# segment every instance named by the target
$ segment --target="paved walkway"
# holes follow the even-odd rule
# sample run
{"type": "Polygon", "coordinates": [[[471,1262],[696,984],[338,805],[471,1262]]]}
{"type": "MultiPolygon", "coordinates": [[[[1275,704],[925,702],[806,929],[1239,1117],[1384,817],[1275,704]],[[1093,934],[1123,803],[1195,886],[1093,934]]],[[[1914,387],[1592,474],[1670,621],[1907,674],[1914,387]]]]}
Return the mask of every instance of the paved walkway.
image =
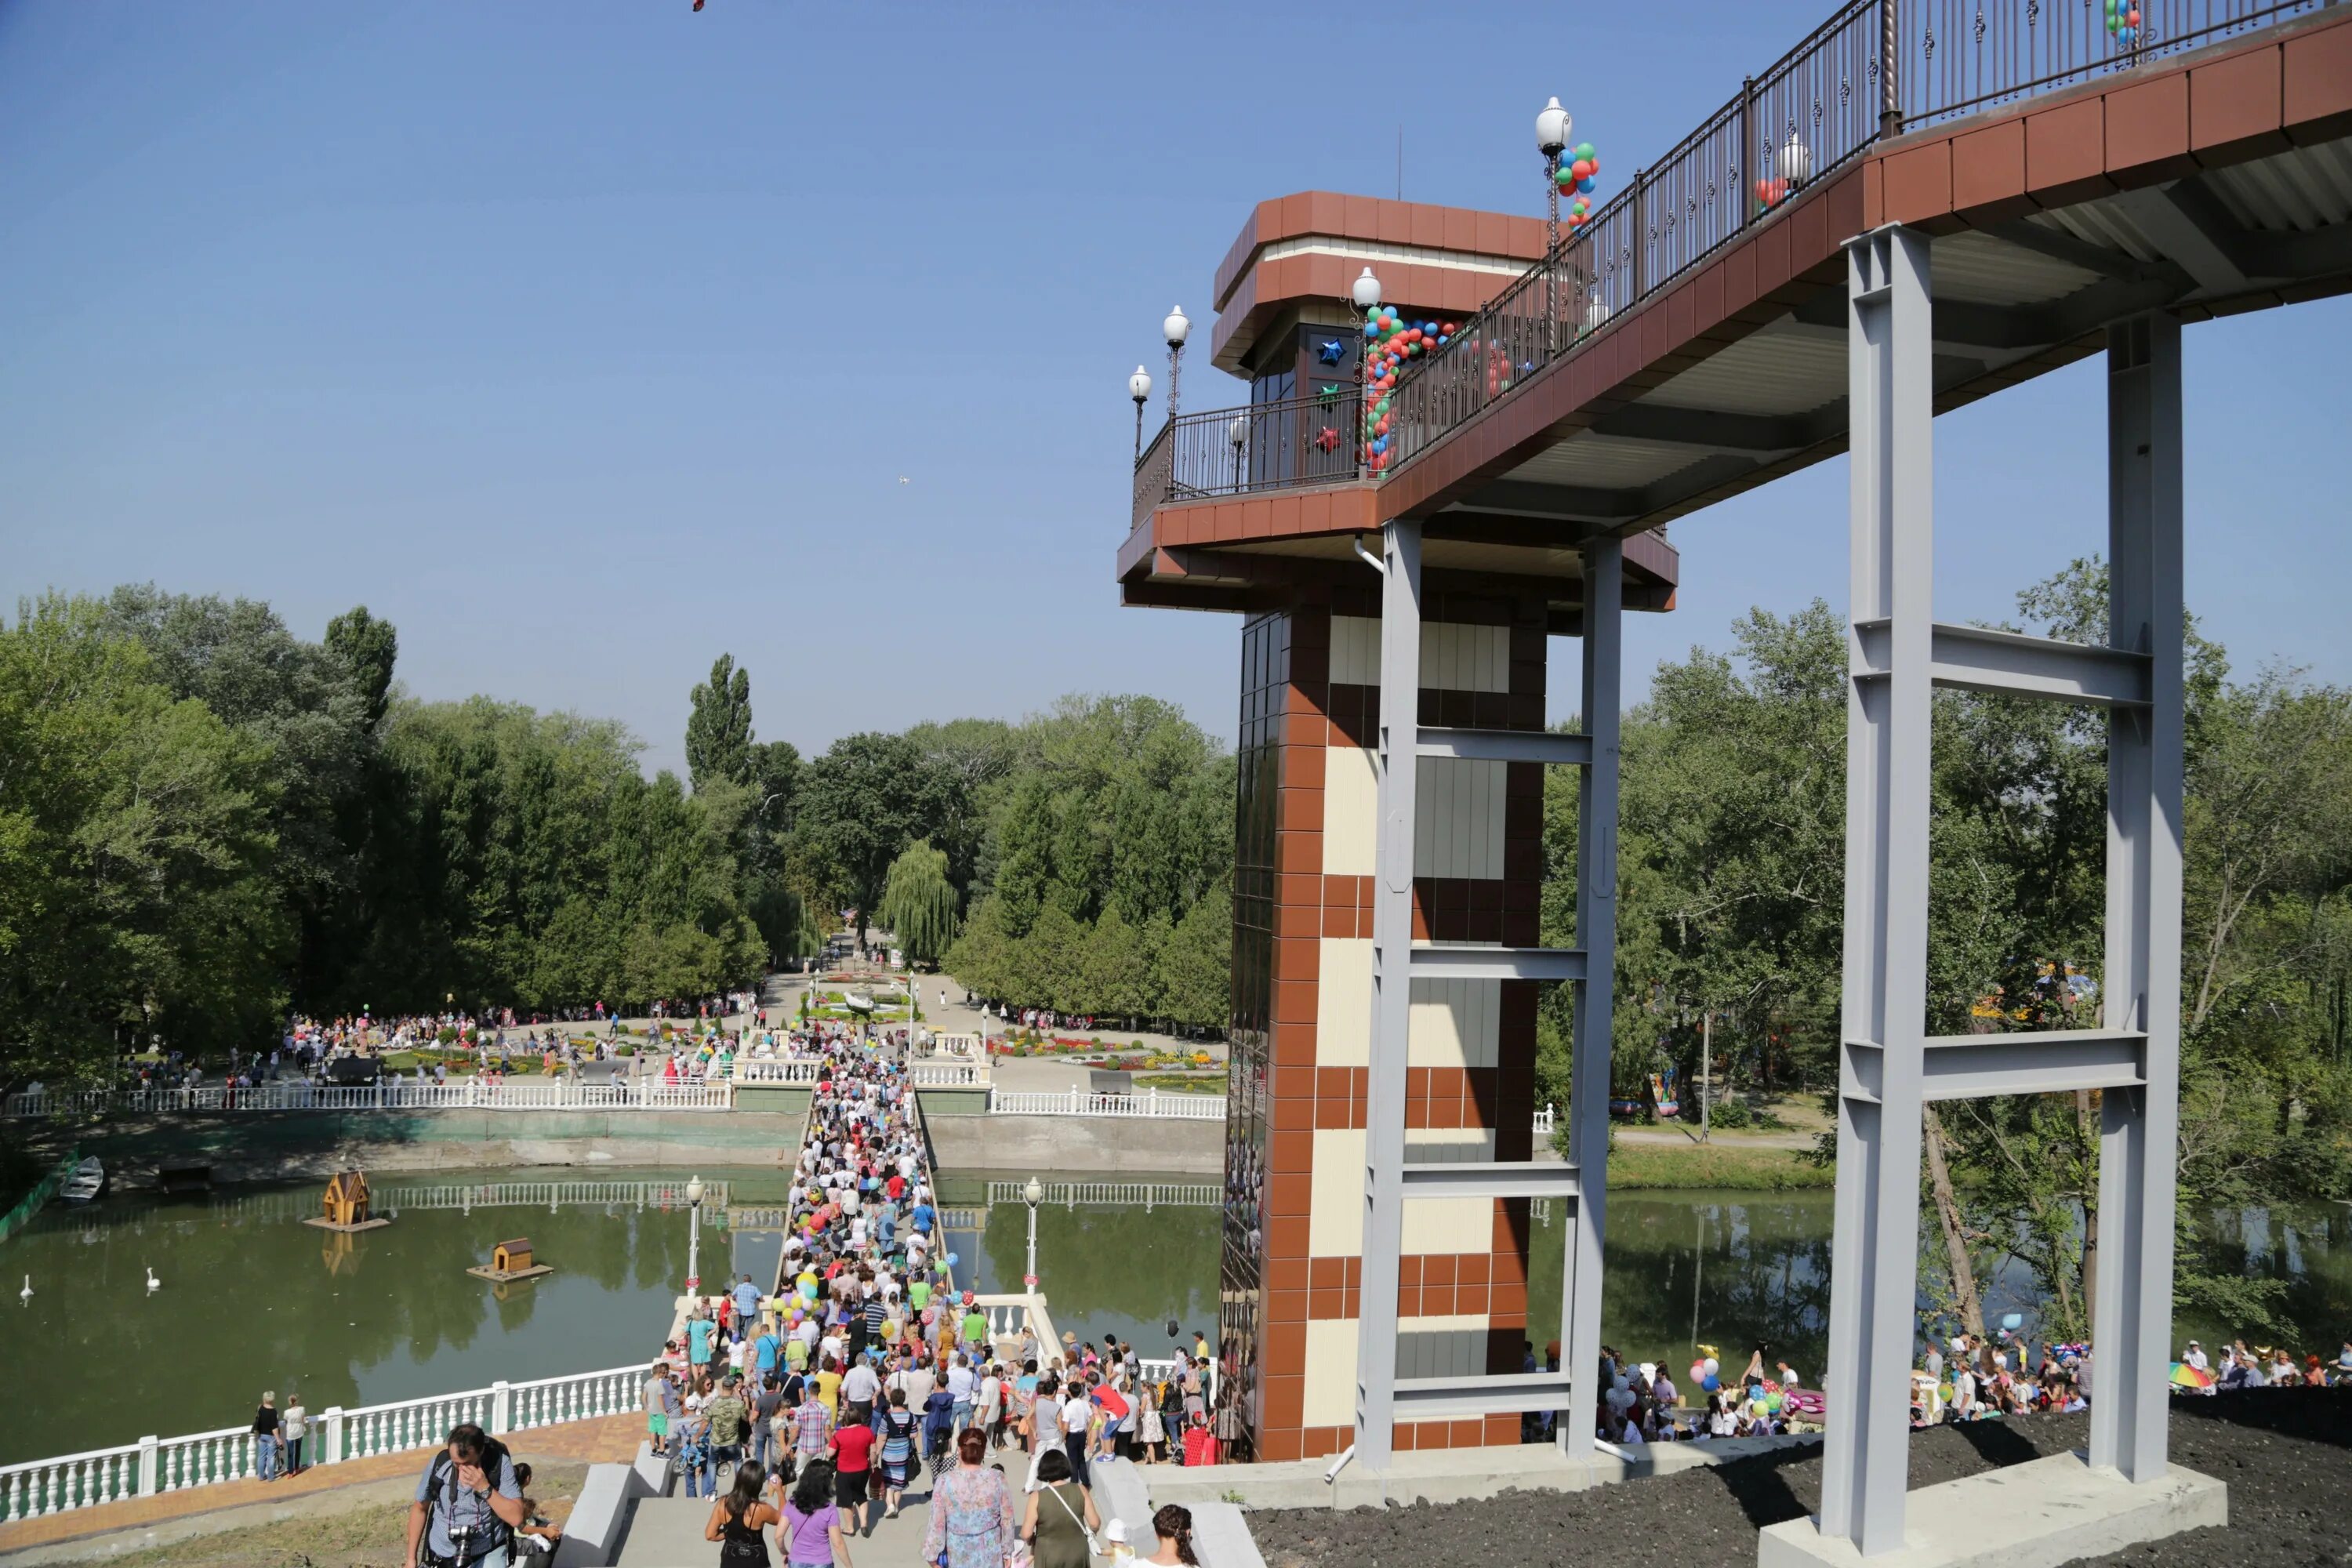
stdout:
{"type": "MultiPolygon", "coordinates": [[[[379,1480],[421,1474],[428,1449],[419,1448],[329,1466],[313,1467],[295,1476],[270,1482],[246,1479],[95,1506],[0,1525],[0,1553],[76,1538],[138,1528],[223,1509],[268,1502],[379,1480]]],[[[643,1415],[633,1413],[535,1429],[508,1438],[517,1457],[527,1461],[559,1460],[581,1463],[633,1461],[645,1429],[643,1415]]]]}

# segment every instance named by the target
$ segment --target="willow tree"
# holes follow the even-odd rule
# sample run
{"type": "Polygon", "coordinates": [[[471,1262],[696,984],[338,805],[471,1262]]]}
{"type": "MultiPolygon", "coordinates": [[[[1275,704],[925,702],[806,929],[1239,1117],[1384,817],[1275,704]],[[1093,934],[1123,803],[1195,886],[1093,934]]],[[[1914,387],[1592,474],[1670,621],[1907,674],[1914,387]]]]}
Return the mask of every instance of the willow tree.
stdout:
{"type": "Polygon", "coordinates": [[[935,962],[945,952],[956,935],[956,894],[949,877],[949,858],[946,851],[933,848],[928,839],[917,841],[901,853],[888,868],[878,911],[882,923],[893,932],[909,961],[935,962]]]}

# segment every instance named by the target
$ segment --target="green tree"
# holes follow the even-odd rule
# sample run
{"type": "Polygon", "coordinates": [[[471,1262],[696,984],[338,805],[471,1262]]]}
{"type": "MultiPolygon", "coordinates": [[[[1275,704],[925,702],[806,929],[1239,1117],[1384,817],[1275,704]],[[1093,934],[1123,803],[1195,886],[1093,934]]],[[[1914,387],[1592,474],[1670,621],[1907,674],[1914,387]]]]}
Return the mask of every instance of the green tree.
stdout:
{"type": "Polygon", "coordinates": [[[953,941],[956,928],[956,893],[948,878],[948,857],[924,841],[918,841],[898,857],[888,871],[878,913],[882,925],[893,932],[909,962],[936,963],[953,941]]]}
{"type": "Polygon", "coordinates": [[[1085,1001],[1079,1011],[1131,1019],[1149,1013],[1151,1000],[1151,965],[1139,934],[1114,904],[1106,909],[1087,936],[1081,969],[1085,1001]]]}
{"type": "Polygon", "coordinates": [[[1230,952],[1232,941],[1230,897],[1220,888],[1193,904],[1175,925],[1171,940],[1156,958],[1156,982],[1160,1009],[1178,1024],[1202,1028],[1223,1028],[1231,1016],[1230,952]]]}
{"type": "Polygon", "coordinates": [[[749,785],[752,779],[752,721],[748,671],[735,666],[731,654],[722,654],[714,661],[709,679],[692,689],[685,743],[689,776],[698,790],[714,779],[749,785]]]}
{"type": "Polygon", "coordinates": [[[908,845],[925,840],[949,852],[950,880],[957,880],[958,845],[965,846],[964,876],[969,878],[969,848],[976,838],[966,786],[957,772],[903,735],[867,732],[845,736],[802,770],[793,829],[812,873],[868,914],[877,909],[890,865],[908,845]]]}
{"type": "Polygon", "coordinates": [[[398,649],[397,630],[391,622],[376,619],[363,604],[329,621],[323,645],[342,667],[346,677],[362,700],[366,727],[372,731],[379,727],[388,708],[398,649]]]}

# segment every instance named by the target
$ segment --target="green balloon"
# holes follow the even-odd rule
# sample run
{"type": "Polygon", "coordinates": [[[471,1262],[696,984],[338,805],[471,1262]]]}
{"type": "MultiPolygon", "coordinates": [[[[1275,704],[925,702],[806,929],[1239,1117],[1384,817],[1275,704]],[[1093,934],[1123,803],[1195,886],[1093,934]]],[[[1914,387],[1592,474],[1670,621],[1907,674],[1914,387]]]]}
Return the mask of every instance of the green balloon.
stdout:
{"type": "Polygon", "coordinates": [[[1591,160],[1597,156],[1594,145],[1588,142],[1579,143],[1574,150],[1574,157],[1578,159],[1591,160]]]}
{"type": "Polygon", "coordinates": [[[1387,396],[1381,396],[1374,405],[1374,412],[1376,416],[1384,415],[1389,412],[1391,405],[1391,399],[1387,396]]]}

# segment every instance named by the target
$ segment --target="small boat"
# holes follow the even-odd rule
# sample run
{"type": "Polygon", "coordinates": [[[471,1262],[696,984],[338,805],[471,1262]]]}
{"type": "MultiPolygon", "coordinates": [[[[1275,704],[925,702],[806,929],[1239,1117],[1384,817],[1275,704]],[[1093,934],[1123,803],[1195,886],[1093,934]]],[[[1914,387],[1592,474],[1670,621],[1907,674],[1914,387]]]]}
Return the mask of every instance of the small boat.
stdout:
{"type": "Polygon", "coordinates": [[[99,1196],[106,1190],[108,1180],[103,1165],[98,1156],[89,1156],[79,1163],[59,1191],[59,1195],[65,1202],[76,1204],[86,1203],[99,1196]]]}

